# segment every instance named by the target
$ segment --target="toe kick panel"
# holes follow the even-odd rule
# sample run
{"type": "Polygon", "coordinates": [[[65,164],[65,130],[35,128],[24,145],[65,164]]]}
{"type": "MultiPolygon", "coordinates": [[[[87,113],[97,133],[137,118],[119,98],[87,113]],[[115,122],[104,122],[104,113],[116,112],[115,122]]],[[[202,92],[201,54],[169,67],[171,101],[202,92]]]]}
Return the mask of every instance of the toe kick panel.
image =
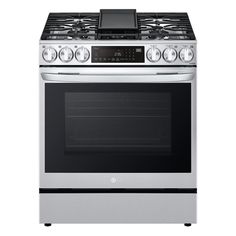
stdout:
{"type": "Polygon", "coordinates": [[[141,194],[123,193],[79,194],[66,194],[40,194],[40,223],[196,223],[196,194],[186,193],[188,194],[141,194]]]}

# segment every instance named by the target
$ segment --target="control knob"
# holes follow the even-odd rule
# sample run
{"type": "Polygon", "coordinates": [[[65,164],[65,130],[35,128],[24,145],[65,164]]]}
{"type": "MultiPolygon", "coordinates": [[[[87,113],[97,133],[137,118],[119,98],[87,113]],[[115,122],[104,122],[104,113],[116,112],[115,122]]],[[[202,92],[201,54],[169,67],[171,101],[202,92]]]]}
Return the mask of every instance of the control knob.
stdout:
{"type": "Polygon", "coordinates": [[[69,47],[65,47],[61,49],[59,53],[59,56],[62,62],[70,62],[73,58],[73,52],[69,47]]]}
{"type": "Polygon", "coordinates": [[[155,62],[159,61],[160,57],[161,57],[161,53],[159,49],[156,47],[155,46],[151,47],[149,50],[148,48],[147,54],[147,56],[146,54],[148,60],[151,62],[155,62]]]}
{"type": "Polygon", "coordinates": [[[76,59],[80,62],[85,62],[89,59],[90,55],[89,50],[87,48],[83,47],[79,47],[76,51],[76,55],[75,53],[76,59]]]}
{"type": "Polygon", "coordinates": [[[165,61],[170,63],[175,61],[177,57],[177,53],[175,49],[173,48],[167,48],[164,50],[163,57],[165,61]]]}
{"type": "Polygon", "coordinates": [[[192,61],[192,60],[194,56],[194,55],[193,51],[189,48],[183,48],[180,52],[179,57],[180,55],[180,59],[184,62],[188,62],[192,61]]]}
{"type": "Polygon", "coordinates": [[[57,56],[57,53],[55,49],[51,47],[48,47],[44,49],[42,53],[42,56],[45,61],[50,63],[56,60],[57,56]]]}

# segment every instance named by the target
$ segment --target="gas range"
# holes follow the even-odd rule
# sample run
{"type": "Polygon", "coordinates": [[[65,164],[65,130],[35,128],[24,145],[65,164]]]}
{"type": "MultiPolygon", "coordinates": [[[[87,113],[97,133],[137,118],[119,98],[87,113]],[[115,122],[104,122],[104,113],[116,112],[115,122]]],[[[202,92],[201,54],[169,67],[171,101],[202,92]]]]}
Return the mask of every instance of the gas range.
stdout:
{"type": "Polygon", "coordinates": [[[196,222],[196,204],[197,196],[196,173],[196,75],[197,63],[196,40],[187,13],[138,13],[132,9],[114,10],[100,10],[100,13],[50,13],[43,31],[39,44],[40,117],[40,222],[48,226],[54,223],[183,223],[188,226],[196,222]]]}

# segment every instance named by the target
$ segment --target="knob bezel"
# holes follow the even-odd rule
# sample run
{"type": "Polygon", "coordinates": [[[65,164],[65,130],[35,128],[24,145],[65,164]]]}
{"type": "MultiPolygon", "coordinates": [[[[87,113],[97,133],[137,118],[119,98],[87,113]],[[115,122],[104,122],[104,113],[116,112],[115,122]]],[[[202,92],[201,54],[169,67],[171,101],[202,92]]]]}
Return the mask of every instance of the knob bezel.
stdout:
{"type": "Polygon", "coordinates": [[[89,60],[90,56],[90,54],[89,50],[85,47],[81,46],[83,47],[80,47],[76,50],[75,55],[75,57],[78,62],[82,62],[83,63],[89,60]],[[79,50],[82,49],[87,50],[85,51],[89,54],[87,54],[87,58],[86,58],[83,60],[79,60],[77,55],[79,50]]]}
{"type": "Polygon", "coordinates": [[[50,63],[54,62],[57,58],[58,54],[57,56],[57,52],[55,48],[51,47],[47,47],[43,49],[45,50],[42,51],[42,58],[43,58],[45,62],[50,63]],[[53,50],[55,53],[55,58],[52,60],[47,60],[44,55],[45,51],[50,49],[53,50]]]}
{"type": "Polygon", "coordinates": [[[179,52],[179,57],[182,62],[187,63],[191,63],[189,62],[193,61],[195,54],[194,56],[194,52],[191,48],[186,47],[182,48],[179,52]],[[181,54],[182,50],[186,50],[184,49],[188,49],[192,52],[192,56],[191,60],[187,61],[182,58],[181,59],[181,54]]]}
{"type": "Polygon", "coordinates": [[[178,54],[176,50],[174,48],[170,47],[168,48],[166,48],[163,52],[162,56],[165,62],[170,63],[171,63],[175,62],[178,56],[178,54]],[[175,56],[174,60],[172,60],[170,61],[165,58],[164,55],[167,49],[168,50],[171,49],[175,52],[175,56]]]}
{"type": "Polygon", "coordinates": [[[73,50],[69,47],[65,46],[67,47],[63,47],[59,52],[59,57],[62,62],[67,63],[71,61],[72,61],[73,57],[74,59],[74,54],[73,50]],[[64,49],[69,49],[72,54],[72,56],[70,60],[66,60],[62,59],[62,58],[61,54],[63,50],[66,50],[64,49]]]}

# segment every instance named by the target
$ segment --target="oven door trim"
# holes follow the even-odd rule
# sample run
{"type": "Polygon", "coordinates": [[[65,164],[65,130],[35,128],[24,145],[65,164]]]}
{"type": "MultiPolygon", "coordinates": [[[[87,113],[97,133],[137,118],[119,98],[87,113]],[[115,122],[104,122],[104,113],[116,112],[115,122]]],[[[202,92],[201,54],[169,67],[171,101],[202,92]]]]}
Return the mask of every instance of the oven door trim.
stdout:
{"type": "Polygon", "coordinates": [[[125,75],[124,70],[115,68],[91,69],[91,72],[86,68],[85,70],[76,68],[40,68],[39,74],[40,90],[40,188],[196,188],[196,68],[169,68],[139,69],[135,68],[125,69],[125,75]],[[45,87],[45,83],[68,83],[68,76],[69,78],[69,82],[72,83],[72,77],[75,83],[81,83],[94,82],[94,78],[98,82],[107,82],[108,77],[110,83],[125,82],[144,83],[190,83],[191,85],[191,142],[191,173],[45,173],[45,87]],[[45,81],[45,74],[49,74],[49,77],[54,78],[53,80],[47,79],[45,81]]]}

